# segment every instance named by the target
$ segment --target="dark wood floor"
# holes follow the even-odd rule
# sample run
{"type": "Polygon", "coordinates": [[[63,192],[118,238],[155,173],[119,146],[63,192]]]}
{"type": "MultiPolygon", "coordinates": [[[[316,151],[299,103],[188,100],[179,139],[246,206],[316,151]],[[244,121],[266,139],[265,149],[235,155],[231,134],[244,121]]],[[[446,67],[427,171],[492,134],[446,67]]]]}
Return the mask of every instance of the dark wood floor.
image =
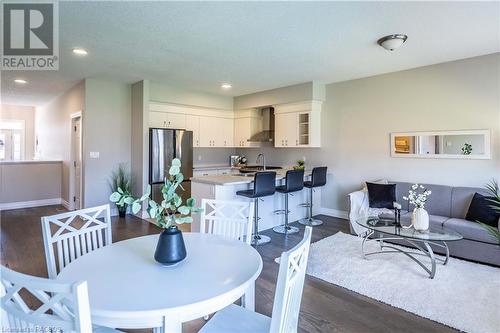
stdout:
{"type": "MultiPolygon", "coordinates": [[[[454,332],[453,329],[390,306],[310,276],[306,276],[299,323],[299,332],[423,332],[454,332]]],[[[64,211],[60,205],[0,212],[1,243],[1,264],[17,271],[43,277],[47,277],[40,223],[40,217],[64,211]]],[[[286,236],[277,234],[271,231],[264,232],[272,238],[272,243],[257,247],[264,261],[264,266],[256,286],[256,311],[271,316],[278,267],[273,260],[283,252],[292,247],[302,238],[303,226],[295,224],[301,228],[301,233],[286,236]]],[[[159,233],[159,229],[154,225],[129,215],[126,219],[113,218],[113,242],[144,235],[159,233]]],[[[349,233],[347,221],[321,215],[317,217],[326,223],[313,229],[312,243],[340,231],[349,233]]],[[[184,324],[183,332],[197,332],[204,323],[203,319],[184,324]]]]}

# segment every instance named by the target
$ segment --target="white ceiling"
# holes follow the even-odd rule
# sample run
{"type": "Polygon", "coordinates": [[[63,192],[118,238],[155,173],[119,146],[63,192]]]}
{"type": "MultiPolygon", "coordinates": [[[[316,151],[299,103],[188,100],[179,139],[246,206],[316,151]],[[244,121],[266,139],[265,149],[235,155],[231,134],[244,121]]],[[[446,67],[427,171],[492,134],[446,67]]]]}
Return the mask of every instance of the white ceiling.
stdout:
{"type": "Polygon", "coordinates": [[[313,80],[326,83],[341,81],[481,55],[500,51],[500,2],[183,2],[60,2],[60,71],[3,71],[2,76],[2,97],[4,103],[40,105],[68,89],[84,77],[99,77],[131,83],[143,79],[167,83],[191,89],[234,96],[313,80]],[[380,36],[402,32],[410,37],[402,48],[392,53],[381,48],[375,42],[380,36]],[[85,47],[90,54],[84,58],[75,57],[70,51],[75,46],[85,47]],[[30,83],[22,87],[13,84],[15,77],[26,78],[30,83]],[[231,82],[234,88],[227,92],[220,91],[220,82],[231,82]]]}

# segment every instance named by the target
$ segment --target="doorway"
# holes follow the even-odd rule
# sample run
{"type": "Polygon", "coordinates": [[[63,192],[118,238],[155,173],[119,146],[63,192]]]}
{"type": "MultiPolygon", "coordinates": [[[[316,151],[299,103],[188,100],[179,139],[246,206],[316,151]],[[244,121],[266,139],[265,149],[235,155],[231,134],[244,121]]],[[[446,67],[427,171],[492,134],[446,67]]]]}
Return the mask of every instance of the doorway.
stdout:
{"type": "Polygon", "coordinates": [[[21,160],[25,159],[25,134],[24,136],[25,128],[24,121],[18,120],[10,120],[8,121],[0,121],[0,160],[10,161],[21,160]]]}
{"type": "Polygon", "coordinates": [[[81,122],[82,118],[80,112],[71,116],[71,154],[70,177],[70,185],[69,210],[77,210],[82,208],[82,137],[81,122]]]}

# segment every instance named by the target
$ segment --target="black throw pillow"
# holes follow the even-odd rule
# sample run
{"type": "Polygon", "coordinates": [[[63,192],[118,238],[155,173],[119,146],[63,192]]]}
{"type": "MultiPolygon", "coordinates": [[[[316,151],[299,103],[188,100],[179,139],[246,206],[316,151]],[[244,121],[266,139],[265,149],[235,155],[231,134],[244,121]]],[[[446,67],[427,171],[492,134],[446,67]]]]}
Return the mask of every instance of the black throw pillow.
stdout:
{"type": "Polygon", "coordinates": [[[367,187],[369,200],[369,208],[383,208],[394,209],[394,203],[396,200],[396,184],[382,184],[372,183],[366,182],[367,187]]]}
{"type": "Polygon", "coordinates": [[[500,213],[495,210],[490,206],[494,204],[488,199],[492,199],[494,197],[484,196],[476,192],[471,202],[465,219],[474,222],[478,221],[491,226],[496,227],[498,226],[498,220],[500,216],[500,213]]]}

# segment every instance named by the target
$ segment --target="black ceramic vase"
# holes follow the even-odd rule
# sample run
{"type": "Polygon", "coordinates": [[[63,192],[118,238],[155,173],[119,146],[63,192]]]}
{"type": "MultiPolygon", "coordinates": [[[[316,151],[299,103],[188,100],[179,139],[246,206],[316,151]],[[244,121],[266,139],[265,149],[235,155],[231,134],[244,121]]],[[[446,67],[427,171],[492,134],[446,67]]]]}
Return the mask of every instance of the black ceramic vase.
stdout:
{"type": "Polygon", "coordinates": [[[160,234],[155,253],[154,257],[156,261],[163,265],[173,265],[185,259],[186,255],[186,250],[183,238],[182,233],[176,226],[172,226],[164,230],[161,234],[160,234]]]}
{"type": "Polygon", "coordinates": [[[127,206],[128,205],[123,205],[125,206],[117,206],[119,215],[120,218],[124,218],[126,216],[127,206]]]}

